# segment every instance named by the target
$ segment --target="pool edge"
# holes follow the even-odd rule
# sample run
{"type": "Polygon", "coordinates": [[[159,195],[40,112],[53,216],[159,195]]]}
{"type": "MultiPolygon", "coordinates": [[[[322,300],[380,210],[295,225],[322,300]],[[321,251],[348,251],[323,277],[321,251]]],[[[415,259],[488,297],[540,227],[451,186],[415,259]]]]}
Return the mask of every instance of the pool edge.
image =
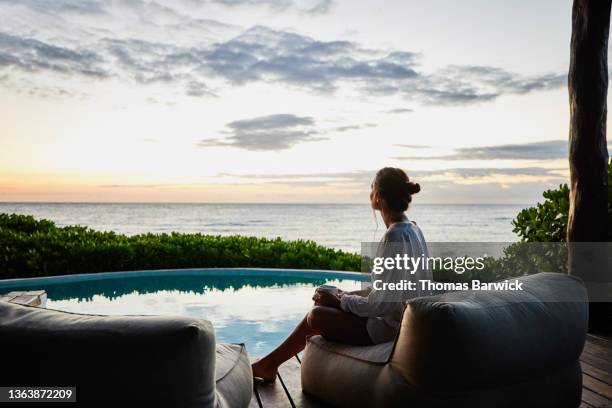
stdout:
{"type": "Polygon", "coordinates": [[[164,276],[168,275],[193,276],[219,275],[226,271],[229,276],[282,276],[293,277],[314,278],[318,277],[330,279],[339,279],[346,278],[360,280],[364,280],[369,279],[369,274],[359,272],[327,270],[303,269],[256,268],[241,267],[239,268],[201,268],[167,269],[124,271],[89,273],[26,278],[13,278],[0,280],[0,289],[9,289],[13,287],[19,287],[40,284],[51,284],[90,281],[101,280],[108,278],[130,278],[152,276],[164,276]]]}

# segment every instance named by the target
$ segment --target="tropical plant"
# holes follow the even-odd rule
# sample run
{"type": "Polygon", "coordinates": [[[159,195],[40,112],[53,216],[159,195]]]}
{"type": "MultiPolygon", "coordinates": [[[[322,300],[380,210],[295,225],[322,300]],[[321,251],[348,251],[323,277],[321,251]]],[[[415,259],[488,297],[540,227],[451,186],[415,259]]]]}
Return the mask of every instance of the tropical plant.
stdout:
{"type": "MultiPolygon", "coordinates": [[[[567,184],[561,184],[558,189],[548,190],[543,193],[544,201],[538,204],[534,207],[527,208],[521,211],[512,223],[514,228],[513,231],[518,234],[522,241],[529,242],[564,242],[566,239],[566,233],[568,221],[569,207],[569,188],[567,184]]],[[[612,225],[612,159],[608,166],[608,225],[612,225]]],[[[608,241],[612,240],[612,229],[608,229],[608,241]]]]}

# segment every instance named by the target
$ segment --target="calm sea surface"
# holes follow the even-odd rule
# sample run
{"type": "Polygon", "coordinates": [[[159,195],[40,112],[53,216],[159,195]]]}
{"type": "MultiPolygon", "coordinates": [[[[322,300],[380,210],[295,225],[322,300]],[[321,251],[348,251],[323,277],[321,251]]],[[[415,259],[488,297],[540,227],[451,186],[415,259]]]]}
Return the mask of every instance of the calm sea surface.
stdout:
{"type": "MultiPolygon", "coordinates": [[[[278,237],[289,240],[302,239],[313,240],[323,245],[355,252],[360,252],[361,243],[379,240],[385,228],[379,216],[377,228],[372,210],[367,205],[357,204],[151,204],[29,203],[0,203],[0,212],[27,214],[53,220],[60,226],[78,224],[101,230],[110,230],[125,234],[181,232],[221,235],[232,235],[237,234],[271,238],[278,237]]],[[[415,204],[409,212],[409,217],[418,223],[429,241],[446,242],[474,241],[479,242],[507,242],[516,241],[517,237],[512,231],[511,221],[524,205],[421,205],[415,204]]]]}

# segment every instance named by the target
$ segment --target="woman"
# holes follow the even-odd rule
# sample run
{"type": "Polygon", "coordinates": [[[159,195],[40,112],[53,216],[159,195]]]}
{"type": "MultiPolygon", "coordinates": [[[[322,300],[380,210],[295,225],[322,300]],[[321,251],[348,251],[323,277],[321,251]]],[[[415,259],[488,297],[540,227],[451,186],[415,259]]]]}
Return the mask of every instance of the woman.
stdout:
{"type": "MultiPolygon", "coordinates": [[[[252,365],[254,378],[265,381],[272,381],[276,379],[278,367],[304,349],[308,336],[319,334],[329,341],[362,346],[377,344],[393,340],[399,327],[404,306],[404,301],[408,298],[430,294],[419,290],[418,284],[415,291],[394,292],[378,290],[371,288],[362,291],[346,292],[339,291],[336,296],[328,291],[316,291],[313,297],[315,305],[285,341],[273,351],[252,365]]],[[[419,184],[411,182],[405,172],[398,168],[386,167],[378,171],[373,182],[370,197],[372,209],[380,211],[387,229],[375,256],[393,257],[397,254],[419,257],[428,257],[427,247],[422,232],[414,222],[409,221],[405,213],[414,195],[420,191],[419,184]]],[[[388,270],[372,278],[392,282],[406,280],[417,282],[421,279],[431,279],[431,272],[425,268],[412,273],[407,270],[388,270]]]]}

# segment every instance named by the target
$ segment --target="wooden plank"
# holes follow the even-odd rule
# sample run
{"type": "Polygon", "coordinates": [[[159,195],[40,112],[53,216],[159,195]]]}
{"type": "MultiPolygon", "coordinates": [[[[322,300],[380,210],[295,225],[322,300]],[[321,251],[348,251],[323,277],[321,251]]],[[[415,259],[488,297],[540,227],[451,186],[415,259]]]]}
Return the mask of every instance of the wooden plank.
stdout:
{"type": "Polygon", "coordinates": [[[612,407],[612,341],[608,338],[603,336],[588,334],[585,348],[580,359],[583,372],[583,394],[581,407],[589,408],[612,407]]]}
{"type": "Polygon", "coordinates": [[[589,338],[585,344],[584,351],[593,354],[597,355],[607,360],[612,361],[612,349],[609,348],[589,338]]]}
{"type": "MultiPolygon", "coordinates": [[[[270,383],[262,382],[254,379],[254,393],[257,398],[259,404],[261,408],[276,407],[291,407],[290,397],[286,393],[281,381],[277,378],[276,382],[270,383]]],[[[258,359],[252,359],[252,363],[258,359]]]]}
{"type": "Polygon", "coordinates": [[[599,351],[603,351],[607,355],[612,355],[612,341],[604,337],[588,334],[585,347],[587,344],[589,349],[599,351]]]}
{"type": "Polygon", "coordinates": [[[580,358],[581,362],[587,363],[605,372],[612,373],[612,360],[604,358],[596,354],[594,354],[585,349],[582,354],[580,358]]]}
{"type": "Polygon", "coordinates": [[[612,348],[612,337],[607,336],[600,334],[596,334],[591,333],[587,334],[587,341],[590,340],[597,341],[608,345],[609,348],[612,348]]]}
{"type": "Polygon", "coordinates": [[[252,397],[249,404],[249,408],[261,408],[261,407],[257,393],[254,385],[252,397]]]}
{"type": "Polygon", "coordinates": [[[297,358],[291,359],[283,364],[279,369],[279,375],[286,392],[289,396],[294,407],[299,408],[317,408],[325,406],[312,397],[302,393],[300,363],[297,358]]]}
{"type": "Polygon", "coordinates": [[[606,398],[612,402],[612,386],[603,382],[598,379],[586,374],[583,374],[583,387],[584,387],[606,398]]]}
{"type": "Polygon", "coordinates": [[[291,402],[281,382],[277,378],[277,382],[269,383],[256,382],[255,387],[260,403],[263,408],[292,408],[291,402]]]}
{"type": "Polygon", "coordinates": [[[608,408],[612,407],[612,402],[604,397],[594,392],[593,392],[586,388],[583,388],[582,397],[582,401],[583,401],[593,406],[600,408],[608,408]]]}
{"type": "Polygon", "coordinates": [[[581,361],[581,364],[583,373],[595,378],[612,386],[612,373],[605,371],[593,366],[587,362],[581,361]]]}

